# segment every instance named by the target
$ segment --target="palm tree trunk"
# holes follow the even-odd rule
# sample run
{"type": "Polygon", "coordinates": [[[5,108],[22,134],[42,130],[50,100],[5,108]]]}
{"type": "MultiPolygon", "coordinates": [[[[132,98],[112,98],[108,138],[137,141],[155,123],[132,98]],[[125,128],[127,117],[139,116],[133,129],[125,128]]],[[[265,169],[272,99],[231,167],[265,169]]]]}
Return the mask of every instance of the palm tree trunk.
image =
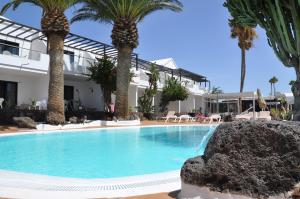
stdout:
{"type": "Polygon", "coordinates": [[[50,75],[48,95],[48,102],[47,123],[52,124],[61,124],[65,123],[64,106],[64,76],[63,67],[64,59],[63,61],[64,49],[64,36],[53,33],[48,35],[49,47],[49,54],[50,60],[49,69],[50,75]]]}
{"type": "Polygon", "coordinates": [[[126,119],[128,115],[128,92],[130,77],[131,58],[133,50],[131,47],[125,47],[127,46],[123,47],[118,48],[118,54],[117,75],[117,79],[116,100],[116,112],[117,116],[126,119]]]}
{"type": "MultiPolygon", "coordinates": [[[[246,72],[246,52],[245,48],[241,48],[241,73],[240,88],[240,93],[243,93],[244,88],[244,84],[246,72]]],[[[242,108],[242,100],[240,97],[239,102],[239,113],[241,113],[243,109],[242,108]]]]}
{"type": "Polygon", "coordinates": [[[102,91],[104,98],[105,106],[109,107],[109,106],[111,102],[111,91],[107,90],[109,89],[103,89],[102,87],[102,91]]]}
{"type": "Polygon", "coordinates": [[[244,85],[246,72],[246,51],[243,47],[241,50],[242,55],[241,56],[242,60],[241,61],[241,77],[240,88],[240,92],[242,93],[244,89],[244,85]]]}
{"type": "Polygon", "coordinates": [[[294,97],[294,104],[293,109],[294,117],[294,121],[300,121],[300,70],[296,68],[296,73],[297,79],[295,83],[293,84],[292,89],[294,97]]]}
{"type": "Polygon", "coordinates": [[[273,84],[274,90],[274,97],[276,94],[276,90],[275,83],[273,84]]]}
{"type": "Polygon", "coordinates": [[[273,88],[272,83],[270,83],[271,89],[270,95],[273,96],[273,88]]]}

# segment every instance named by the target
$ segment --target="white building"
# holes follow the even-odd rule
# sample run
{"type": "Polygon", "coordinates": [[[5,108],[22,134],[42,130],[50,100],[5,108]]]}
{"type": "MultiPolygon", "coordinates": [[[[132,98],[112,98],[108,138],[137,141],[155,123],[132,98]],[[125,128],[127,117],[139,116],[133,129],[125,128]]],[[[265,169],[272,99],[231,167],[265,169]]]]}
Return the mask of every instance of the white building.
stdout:
{"type": "MultiPolygon", "coordinates": [[[[24,108],[31,104],[33,100],[40,101],[42,108],[46,108],[48,95],[49,69],[49,57],[47,53],[47,41],[39,29],[34,28],[0,17],[0,98],[4,98],[7,105],[16,106],[24,108]]],[[[70,33],[66,38],[65,43],[64,69],[65,85],[65,100],[72,101],[72,105],[75,110],[80,106],[90,110],[104,110],[103,98],[100,86],[93,82],[88,80],[87,75],[87,68],[90,63],[94,61],[95,57],[100,57],[105,54],[110,57],[117,57],[117,50],[111,46],[100,42],[70,33]]],[[[189,112],[193,109],[198,109],[204,106],[204,101],[201,96],[208,91],[209,81],[203,76],[178,68],[172,58],[149,62],[138,58],[138,54],[133,54],[132,69],[135,75],[129,89],[129,106],[132,110],[136,110],[138,97],[142,95],[144,90],[148,85],[148,78],[147,73],[152,63],[156,64],[160,71],[159,91],[161,90],[167,77],[175,76],[183,82],[187,82],[187,87],[190,93],[189,97],[186,101],[180,102],[174,102],[170,104],[169,110],[174,110],[178,112],[189,112]]],[[[154,103],[157,107],[159,104],[160,94],[155,97],[154,103]]]]}

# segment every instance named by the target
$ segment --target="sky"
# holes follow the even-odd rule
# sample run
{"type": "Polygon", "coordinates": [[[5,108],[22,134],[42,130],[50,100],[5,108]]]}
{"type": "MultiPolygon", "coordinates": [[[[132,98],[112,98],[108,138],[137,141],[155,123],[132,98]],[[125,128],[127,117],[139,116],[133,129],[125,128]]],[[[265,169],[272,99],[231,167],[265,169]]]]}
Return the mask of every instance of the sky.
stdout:
{"type": "MultiPolygon", "coordinates": [[[[211,81],[212,86],[220,87],[225,92],[238,92],[240,83],[241,52],[235,39],[230,39],[230,29],[228,25],[228,20],[230,16],[226,8],[223,7],[224,0],[182,0],[184,7],[183,11],[179,13],[175,13],[170,11],[159,11],[151,14],[147,17],[138,25],[139,35],[139,45],[135,52],[138,53],[140,58],[150,61],[160,59],[172,57],[177,64],[177,66],[205,76],[211,81]]],[[[268,82],[271,77],[275,76],[280,80],[276,86],[276,90],[280,92],[290,92],[289,82],[295,79],[295,74],[294,69],[285,67],[276,56],[272,48],[268,45],[266,36],[264,30],[257,28],[258,37],[254,42],[254,47],[248,51],[246,56],[247,66],[247,71],[244,91],[256,91],[257,87],[262,90],[264,95],[270,94],[270,85],[268,82]]],[[[109,44],[111,44],[111,36],[112,25],[94,22],[85,21],[72,24],[71,28],[71,32],[109,44]]],[[[4,16],[15,21],[38,28],[40,28],[41,9],[28,4],[20,6],[16,12],[10,9],[4,16]]],[[[65,13],[70,18],[77,7],[72,8],[65,13]]],[[[0,0],[0,7],[1,7],[10,0],[0,0]]]]}

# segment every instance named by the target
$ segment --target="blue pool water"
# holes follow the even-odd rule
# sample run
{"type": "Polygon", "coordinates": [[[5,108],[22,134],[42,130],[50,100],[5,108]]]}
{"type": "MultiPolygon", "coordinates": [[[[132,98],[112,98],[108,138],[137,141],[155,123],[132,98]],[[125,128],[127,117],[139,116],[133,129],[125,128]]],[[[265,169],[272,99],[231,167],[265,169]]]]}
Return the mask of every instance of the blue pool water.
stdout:
{"type": "Polygon", "coordinates": [[[88,131],[62,133],[41,134],[37,134],[3,137],[0,138],[0,169],[14,171],[54,176],[78,178],[109,178],[148,174],[177,170],[181,168],[185,160],[194,156],[203,154],[204,150],[211,135],[213,134],[215,127],[191,126],[172,126],[167,127],[157,127],[135,128],[88,130],[88,131]]]}

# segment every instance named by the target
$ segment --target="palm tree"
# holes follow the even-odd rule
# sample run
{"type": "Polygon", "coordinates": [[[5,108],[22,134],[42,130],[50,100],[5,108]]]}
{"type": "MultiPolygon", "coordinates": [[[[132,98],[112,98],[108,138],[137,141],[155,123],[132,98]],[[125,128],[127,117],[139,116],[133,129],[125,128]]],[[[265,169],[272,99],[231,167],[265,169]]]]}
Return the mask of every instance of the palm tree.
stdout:
{"type": "Polygon", "coordinates": [[[211,94],[219,94],[223,93],[223,91],[220,87],[216,87],[214,86],[211,90],[211,94]]]}
{"type": "Polygon", "coordinates": [[[109,0],[111,1],[103,0],[81,0],[83,3],[83,7],[75,12],[75,16],[71,20],[72,22],[86,20],[109,23],[113,25],[112,35],[111,36],[113,45],[118,49],[117,78],[117,88],[116,111],[119,117],[127,118],[128,112],[128,89],[129,85],[124,82],[129,82],[129,73],[131,65],[132,54],[133,50],[138,46],[138,33],[137,24],[143,20],[146,16],[155,11],[168,9],[174,11],[182,11],[182,5],[179,0],[109,0]]]}
{"type": "Polygon", "coordinates": [[[271,90],[270,95],[273,96],[273,88],[272,77],[269,81],[271,90]]]}
{"type": "Polygon", "coordinates": [[[246,73],[246,50],[248,50],[253,47],[253,40],[258,37],[257,36],[255,29],[249,26],[243,26],[238,23],[235,22],[235,20],[230,20],[229,24],[231,28],[231,36],[233,39],[238,38],[238,46],[240,47],[241,51],[241,72],[240,89],[240,93],[242,93],[243,92],[245,79],[246,73]]]}
{"type": "Polygon", "coordinates": [[[47,122],[51,124],[61,124],[65,122],[64,107],[64,77],[63,68],[64,40],[66,36],[70,30],[69,22],[64,13],[67,9],[76,4],[79,0],[12,0],[4,6],[1,11],[1,14],[5,13],[11,6],[15,11],[21,4],[28,3],[41,8],[43,12],[41,20],[41,26],[43,34],[47,37],[48,41],[48,49],[50,60],[49,66],[50,70],[50,75],[48,95],[48,101],[47,122]]]}
{"type": "Polygon", "coordinates": [[[269,81],[269,82],[271,85],[271,95],[274,95],[275,97],[276,93],[276,89],[275,85],[278,81],[277,77],[273,76],[269,81]],[[272,88],[273,86],[273,90],[272,92],[272,88]]]}

